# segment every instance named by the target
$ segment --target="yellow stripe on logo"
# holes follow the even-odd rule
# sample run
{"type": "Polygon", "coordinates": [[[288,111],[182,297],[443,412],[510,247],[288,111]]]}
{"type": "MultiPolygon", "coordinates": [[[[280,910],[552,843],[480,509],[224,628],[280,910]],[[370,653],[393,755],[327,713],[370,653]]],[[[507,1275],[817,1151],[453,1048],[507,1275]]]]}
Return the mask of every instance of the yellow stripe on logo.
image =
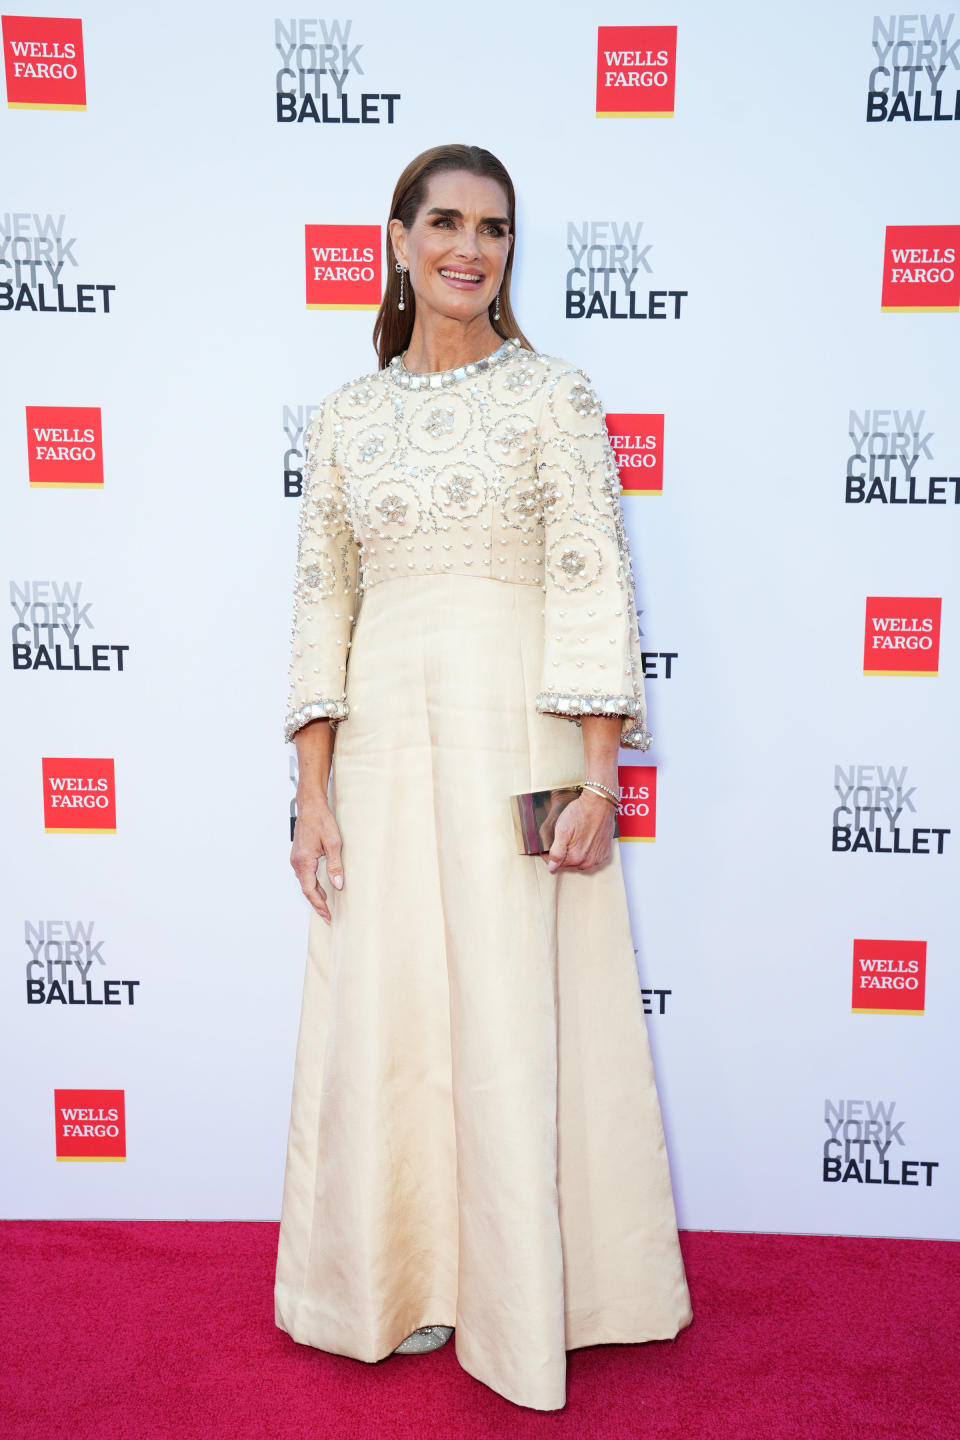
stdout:
{"type": "Polygon", "coordinates": [[[70,1162],[75,1161],[109,1162],[124,1161],[128,1158],[124,1155],[108,1156],[94,1156],[78,1155],[74,1156],[56,1155],[57,1162],[64,1161],[70,1162]]]}
{"type": "Polygon", "coordinates": [[[44,833],[51,834],[116,834],[116,828],[111,829],[94,827],[86,828],[51,827],[47,826],[44,833]]]}
{"type": "Polygon", "coordinates": [[[923,1016],[924,1012],[923,1009],[901,1010],[864,1008],[862,1009],[854,1007],[851,1013],[856,1014],[899,1015],[916,1015],[923,1016]]]}
{"type": "Polygon", "coordinates": [[[8,100],[8,108],[34,110],[82,111],[87,109],[87,105],[41,103],[31,102],[16,102],[8,100]]]}

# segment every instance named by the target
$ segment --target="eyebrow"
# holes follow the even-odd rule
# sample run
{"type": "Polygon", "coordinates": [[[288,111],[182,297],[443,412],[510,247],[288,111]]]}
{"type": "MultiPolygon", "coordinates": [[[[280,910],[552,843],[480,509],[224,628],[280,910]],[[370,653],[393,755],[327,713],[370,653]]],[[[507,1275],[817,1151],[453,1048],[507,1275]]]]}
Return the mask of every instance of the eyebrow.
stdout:
{"type": "MultiPolygon", "coordinates": [[[[458,219],[463,219],[462,212],[454,208],[432,207],[427,213],[428,215],[440,215],[458,219]]],[[[487,216],[481,218],[481,223],[496,223],[505,225],[509,225],[509,221],[507,217],[501,216],[487,216]]]]}

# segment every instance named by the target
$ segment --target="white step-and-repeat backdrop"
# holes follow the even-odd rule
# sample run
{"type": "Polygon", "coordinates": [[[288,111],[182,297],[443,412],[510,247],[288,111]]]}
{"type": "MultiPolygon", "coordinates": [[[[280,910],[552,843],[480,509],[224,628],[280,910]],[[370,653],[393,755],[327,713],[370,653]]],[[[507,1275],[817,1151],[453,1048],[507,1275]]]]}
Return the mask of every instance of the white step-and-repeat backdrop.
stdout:
{"type": "Polygon", "coordinates": [[[2,670],[6,761],[2,846],[3,1213],[14,1217],[277,1217],[308,914],[288,864],[296,753],[281,740],[304,422],[324,393],[375,365],[370,339],[389,196],[403,164],[432,144],[459,140],[493,149],[513,172],[520,196],[515,307],[532,342],[585,368],[609,410],[639,582],[654,749],[621,772],[637,843],[622,848],[683,1226],[692,1228],[958,1237],[956,1092],[958,781],[956,754],[960,444],[956,362],[960,292],[960,14],[875,12],[873,3],[584,5],[555,0],[426,14],[379,0],[321,13],[173,0],[161,12],[92,0],[68,17],[4,16],[0,260],[2,559],[10,643],[2,670]]]}

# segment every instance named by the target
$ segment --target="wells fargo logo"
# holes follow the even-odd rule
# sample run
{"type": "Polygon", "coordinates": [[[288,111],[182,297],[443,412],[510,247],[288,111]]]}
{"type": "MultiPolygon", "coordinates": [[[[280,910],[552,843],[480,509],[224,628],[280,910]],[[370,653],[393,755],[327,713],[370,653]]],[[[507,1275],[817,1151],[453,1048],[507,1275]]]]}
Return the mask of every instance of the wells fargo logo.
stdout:
{"type": "Polygon", "coordinates": [[[121,1161],[126,1160],[124,1090],[84,1089],[55,1089],[56,1159],[67,1161],[121,1161]]]}
{"type": "Polygon", "coordinates": [[[923,1015],[925,999],[926,941],[879,940],[855,939],[853,943],[853,974],[852,1011],[856,1014],[923,1015]]]}
{"type": "Polygon", "coordinates": [[[43,757],[42,764],[44,803],[44,821],[46,833],[116,833],[116,797],[113,758],[57,758],[43,757]]]}
{"type": "Polygon", "coordinates": [[[677,37],[677,26],[600,26],[598,30],[596,112],[598,118],[668,118],[674,115],[674,101],[677,37]]]}
{"type": "Polygon", "coordinates": [[[866,602],[863,671],[866,676],[896,675],[933,677],[938,673],[941,609],[941,598],[901,597],[867,597],[866,602]]]}
{"type": "Polygon", "coordinates": [[[661,495],[663,486],[662,464],[663,456],[664,416],[651,414],[621,414],[607,414],[606,420],[610,441],[618,467],[623,493],[661,495]]]}
{"type": "Polygon", "coordinates": [[[378,225],[305,225],[306,301],[307,309],[378,309],[382,297],[381,274],[381,233],[378,225]]]}
{"type": "Polygon", "coordinates": [[[619,784],[621,805],[618,823],[619,839],[623,841],[654,841],[656,837],[657,766],[620,766],[619,768],[619,784]]]}
{"type": "Polygon", "coordinates": [[[29,485],[34,488],[99,489],[103,487],[102,423],[100,407],[40,407],[26,406],[29,485]]]}
{"type": "Polygon", "coordinates": [[[960,251],[960,225],[886,226],[881,308],[884,313],[945,313],[960,311],[960,269],[957,262],[960,251]]]}
{"type": "Polygon", "coordinates": [[[8,108],[86,110],[85,78],[81,20],[43,17],[2,16],[2,31],[8,108]]]}

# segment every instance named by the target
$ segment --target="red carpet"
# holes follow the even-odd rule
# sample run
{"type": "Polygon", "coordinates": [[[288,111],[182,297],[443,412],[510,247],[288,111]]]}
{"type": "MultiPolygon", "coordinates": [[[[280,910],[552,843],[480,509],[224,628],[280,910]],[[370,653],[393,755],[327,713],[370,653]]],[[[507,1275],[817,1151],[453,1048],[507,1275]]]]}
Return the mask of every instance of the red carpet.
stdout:
{"type": "Polygon", "coordinates": [[[478,1384],[459,1368],[451,1344],[430,1356],[391,1358],[373,1367],[297,1346],[273,1326],[272,1290],[277,1224],[170,1222],[43,1222],[0,1223],[2,1254],[0,1431],[5,1440],[181,1440],[367,1440],[484,1440],[488,1437],[575,1437],[585,1440],[956,1440],[960,1433],[960,1245],[919,1241],[687,1233],[682,1236],[695,1312],[694,1324],[675,1341],[634,1347],[598,1347],[569,1355],[567,1409],[545,1415],[519,1409],[478,1384]]]}

